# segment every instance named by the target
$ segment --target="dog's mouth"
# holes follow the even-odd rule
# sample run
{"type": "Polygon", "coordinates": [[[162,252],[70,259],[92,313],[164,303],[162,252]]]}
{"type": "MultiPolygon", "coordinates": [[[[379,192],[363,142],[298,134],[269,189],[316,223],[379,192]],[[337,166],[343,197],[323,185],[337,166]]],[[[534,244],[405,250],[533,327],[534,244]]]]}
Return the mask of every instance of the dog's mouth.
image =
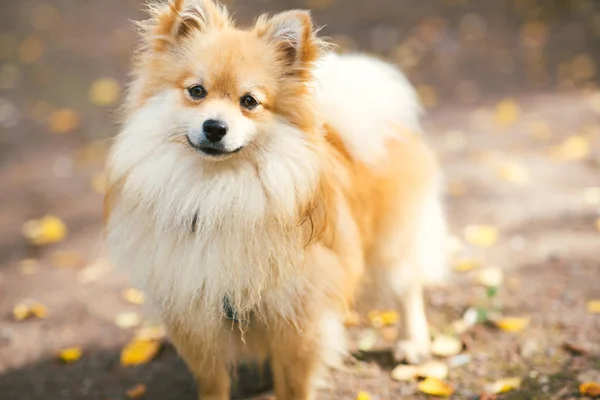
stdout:
{"type": "Polygon", "coordinates": [[[233,150],[229,150],[224,148],[221,144],[203,144],[197,145],[193,143],[187,135],[186,136],[187,142],[190,147],[197,151],[209,156],[217,158],[229,156],[239,152],[243,149],[243,145],[233,150]]]}

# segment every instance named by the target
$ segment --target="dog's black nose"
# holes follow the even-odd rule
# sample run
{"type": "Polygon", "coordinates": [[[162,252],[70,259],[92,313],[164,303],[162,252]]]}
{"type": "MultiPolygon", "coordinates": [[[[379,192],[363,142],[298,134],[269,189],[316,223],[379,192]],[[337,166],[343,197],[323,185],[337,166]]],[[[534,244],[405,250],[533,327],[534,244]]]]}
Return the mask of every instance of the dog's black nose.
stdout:
{"type": "Polygon", "coordinates": [[[203,125],[203,130],[205,135],[208,140],[214,143],[218,142],[226,135],[228,128],[224,121],[210,119],[205,121],[203,125]]]}

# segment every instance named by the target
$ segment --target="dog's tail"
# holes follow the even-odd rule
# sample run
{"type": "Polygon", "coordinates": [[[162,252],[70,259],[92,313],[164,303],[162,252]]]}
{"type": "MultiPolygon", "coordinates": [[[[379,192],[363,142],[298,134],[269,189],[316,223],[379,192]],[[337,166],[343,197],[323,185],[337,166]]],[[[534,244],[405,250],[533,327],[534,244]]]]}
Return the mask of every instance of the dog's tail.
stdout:
{"type": "Polygon", "coordinates": [[[404,128],[413,133],[421,131],[420,122],[421,106],[414,88],[398,69],[387,63],[369,56],[357,54],[345,55],[329,54],[318,62],[315,72],[317,98],[324,122],[339,134],[345,145],[355,158],[368,163],[379,161],[386,154],[386,143],[395,136],[401,135],[404,128]]]}

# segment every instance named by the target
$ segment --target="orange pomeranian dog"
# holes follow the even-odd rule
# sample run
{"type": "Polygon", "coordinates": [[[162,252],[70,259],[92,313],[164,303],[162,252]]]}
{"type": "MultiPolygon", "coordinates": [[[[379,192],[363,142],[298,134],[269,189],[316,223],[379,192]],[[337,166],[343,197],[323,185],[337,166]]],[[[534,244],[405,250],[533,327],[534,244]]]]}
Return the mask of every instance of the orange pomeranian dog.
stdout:
{"type": "Polygon", "coordinates": [[[419,124],[420,107],[414,91],[402,74],[390,65],[364,55],[332,55],[317,35],[307,11],[293,11],[258,18],[252,28],[237,28],[224,7],[209,0],[175,0],[151,6],[151,18],[139,24],[144,42],[136,58],[134,79],[126,103],[126,117],[108,160],[109,183],[105,201],[106,234],[112,261],[128,271],[160,309],[171,339],[197,380],[201,399],[229,399],[231,366],[243,359],[270,359],[277,399],[314,399],[316,384],[343,349],[343,320],[368,282],[390,291],[401,306],[404,334],[402,345],[410,345],[415,357],[428,357],[430,338],[424,308],[423,285],[442,280],[446,274],[446,227],[440,197],[441,178],[437,160],[423,138],[419,124]]]}

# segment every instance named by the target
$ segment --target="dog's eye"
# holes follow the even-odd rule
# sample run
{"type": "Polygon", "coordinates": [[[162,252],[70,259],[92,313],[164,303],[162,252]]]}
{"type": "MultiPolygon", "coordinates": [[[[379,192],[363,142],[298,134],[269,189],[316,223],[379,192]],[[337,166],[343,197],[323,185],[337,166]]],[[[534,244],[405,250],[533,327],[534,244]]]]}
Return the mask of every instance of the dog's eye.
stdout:
{"type": "Polygon", "coordinates": [[[255,98],[250,95],[245,95],[240,99],[240,104],[245,108],[250,110],[256,108],[259,104],[259,103],[255,98]]]}
{"type": "Polygon", "coordinates": [[[199,85],[190,86],[187,90],[190,96],[194,99],[200,99],[204,98],[207,94],[206,90],[203,86],[199,85]]]}

